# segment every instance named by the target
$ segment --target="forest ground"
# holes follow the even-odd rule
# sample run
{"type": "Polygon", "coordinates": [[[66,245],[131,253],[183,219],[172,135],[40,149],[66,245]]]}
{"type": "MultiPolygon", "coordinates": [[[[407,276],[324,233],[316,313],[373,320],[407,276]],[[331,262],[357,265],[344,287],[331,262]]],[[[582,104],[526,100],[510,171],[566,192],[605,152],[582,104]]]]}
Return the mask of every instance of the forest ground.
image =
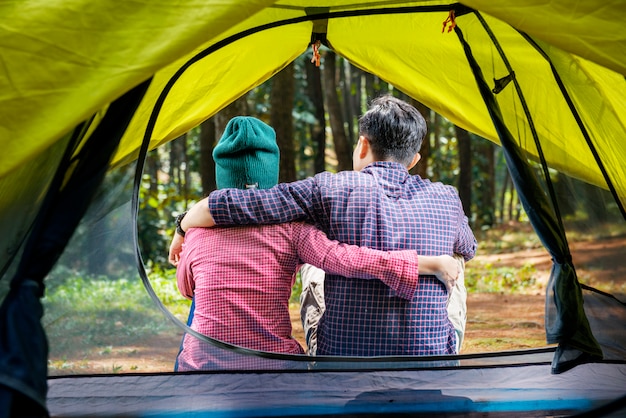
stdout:
{"type": "MultiPolygon", "coordinates": [[[[526,265],[532,265],[536,283],[520,293],[500,292],[473,292],[468,294],[468,317],[465,341],[461,353],[470,353],[542,347],[546,345],[544,327],[545,291],[551,265],[550,255],[539,245],[533,245],[495,254],[479,253],[468,265],[468,269],[474,265],[495,269],[501,266],[522,268],[526,265]]],[[[78,370],[51,370],[51,374],[87,373],[138,373],[172,371],[173,363],[179,349],[180,335],[172,332],[150,337],[131,346],[113,347],[88,361],[77,359],[64,359],[64,361],[80,366],[78,370]]],[[[570,246],[577,269],[578,276],[581,281],[604,290],[609,286],[609,290],[617,289],[619,293],[626,293],[626,264],[623,260],[626,236],[593,241],[570,242],[570,246]]],[[[298,307],[294,305],[291,310],[294,335],[305,348],[298,307]]]]}

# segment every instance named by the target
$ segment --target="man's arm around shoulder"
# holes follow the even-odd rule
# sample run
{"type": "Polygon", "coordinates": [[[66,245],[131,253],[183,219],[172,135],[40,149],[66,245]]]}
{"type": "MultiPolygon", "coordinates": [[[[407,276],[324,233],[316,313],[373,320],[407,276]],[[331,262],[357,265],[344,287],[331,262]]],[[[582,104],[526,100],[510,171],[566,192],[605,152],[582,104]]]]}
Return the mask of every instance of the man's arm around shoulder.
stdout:
{"type": "Polygon", "coordinates": [[[265,224],[275,224],[296,221],[307,220],[315,224],[317,215],[313,209],[317,189],[315,179],[310,178],[289,183],[281,183],[269,189],[252,189],[248,190],[236,189],[223,189],[212,192],[208,198],[208,207],[215,224],[219,226],[234,225],[265,224]]]}
{"type": "Polygon", "coordinates": [[[201,200],[191,207],[187,213],[182,219],[180,224],[183,231],[187,231],[189,228],[196,227],[210,227],[215,226],[215,223],[208,206],[208,197],[201,200]]]}

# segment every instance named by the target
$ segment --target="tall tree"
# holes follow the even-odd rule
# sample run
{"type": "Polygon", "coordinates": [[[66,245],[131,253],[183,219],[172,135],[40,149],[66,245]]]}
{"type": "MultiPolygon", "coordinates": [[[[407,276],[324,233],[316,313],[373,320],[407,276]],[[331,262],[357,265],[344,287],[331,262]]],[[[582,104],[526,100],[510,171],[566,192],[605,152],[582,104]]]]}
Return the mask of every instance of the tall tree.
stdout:
{"type": "Polygon", "coordinates": [[[294,64],[292,62],[272,78],[272,82],[270,102],[270,124],[276,132],[278,145],[280,150],[280,161],[279,182],[290,182],[296,180],[294,133],[292,113],[294,105],[295,90],[294,73],[294,64]]]}
{"type": "MultiPolygon", "coordinates": [[[[145,260],[158,261],[163,259],[161,254],[165,244],[161,232],[161,227],[159,223],[161,206],[159,202],[159,172],[162,167],[159,152],[155,149],[147,155],[144,170],[149,183],[144,185],[140,191],[139,213],[141,213],[137,224],[139,247],[145,260]]],[[[181,138],[185,140],[186,134],[169,143],[169,152],[170,164],[169,173],[170,181],[174,183],[174,188],[176,196],[186,196],[186,190],[181,169],[181,161],[183,161],[181,138]]]]}
{"type": "Polygon", "coordinates": [[[364,73],[365,85],[366,90],[370,101],[375,98],[379,96],[383,95],[389,92],[389,88],[388,84],[375,75],[370,73],[364,73]]]}
{"type": "Polygon", "coordinates": [[[220,138],[225,130],[227,124],[233,117],[238,116],[244,116],[248,114],[248,108],[246,100],[246,96],[244,95],[231,103],[220,111],[214,116],[215,128],[215,132],[216,138],[220,138]]]}
{"type": "Polygon", "coordinates": [[[355,105],[355,96],[352,71],[353,67],[348,60],[341,58],[339,62],[340,64],[340,78],[341,82],[340,84],[342,95],[342,104],[343,116],[346,123],[347,137],[349,142],[354,140],[357,133],[355,127],[356,116],[359,110],[355,105]]]}
{"type": "Polygon", "coordinates": [[[484,211],[481,217],[482,221],[481,224],[485,226],[493,226],[495,221],[495,215],[494,211],[495,203],[495,187],[496,183],[495,168],[495,146],[491,141],[481,140],[485,165],[483,171],[485,175],[485,186],[483,190],[481,187],[481,198],[479,207],[483,208],[484,211]]]}
{"type": "Polygon", "coordinates": [[[310,136],[312,141],[315,154],[314,159],[314,169],[316,174],[325,170],[325,154],[326,150],[325,119],[325,111],[320,68],[314,65],[306,65],[307,81],[307,93],[313,107],[312,113],[315,119],[314,123],[310,124],[310,136]]]}
{"type": "Polygon", "coordinates": [[[200,143],[200,160],[199,164],[200,168],[199,172],[204,195],[208,195],[212,191],[216,189],[215,166],[212,154],[213,150],[218,138],[222,135],[229,120],[236,116],[243,116],[248,114],[248,109],[245,94],[227,106],[215,115],[202,123],[200,126],[200,133],[199,137],[200,143]]]}
{"type": "Polygon", "coordinates": [[[509,220],[513,221],[517,221],[519,218],[519,202],[517,194],[515,187],[511,186],[511,190],[509,196],[508,208],[509,220]]]}
{"type": "MultiPolygon", "coordinates": [[[[186,133],[170,142],[170,176],[177,188],[177,195],[180,196],[186,202],[189,198],[189,186],[188,181],[189,177],[188,172],[188,165],[186,162],[188,156],[187,153],[187,135],[186,133]]],[[[151,193],[155,193],[154,196],[157,196],[157,184],[153,185],[151,183],[151,193]]]]}
{"type": "Polygon", "coordinates": [[[458,146],[459,168],[459,175],[458,188],[461,201],[466,215],[471,221],[472,217],[472,154],[471,139],[469,133],[465,130],[457,126],[456,129],[456,134],[458,146]]]}
{"type": "Polygon", "coordinates": [[[216,130],[214,118],[209,118],[200,124],[199,139],[199,148],[200,152],[199,171],[203,194],[206,195],[217,188],[215,176],[215,165],[212,154],[216,141],[216,130]]]}
{"type": "Polygon", "coordinates": [[[443,127],[443,118],[435,112],[433,112],[431,123],[432,131],[430,149],[430,163],[433,180],[438,181],[442,178],[442,150],[441,139],[443,135],[444,128],[443,127]]]}
{"type": "MultiPolygon", "coordinates": [[[[144,171],[148,180],[147,191],[146,193],[149,195],[156,196],[158,192],[158,172],[161,168],[161,164],[158,150],[156,149],[148,153],[147,153],[145,162],[144,171]]],[[[173,145],[174,140],[169,144],[170,150],[173,145]]],[[[171,171],[171,164],[170,169],[171,171]]]]}
{"type": "MultiPolygon", "coordinates": [[[[428,125],[428,132],[423,141],[420,151],[421,158],[417,165],[411,170],[411,174],[416,174],[423,178],[427,177],[430,155],[430,139],[432,128],[428,125]]],[[[431,112],[429,108],[418,101],[412,98],[408,99],[412,105],[420,112],[425,119],[429,125],[430,115],[431,112]]]]}
{"type": "Polygon", "coordinates": [[[365,72],[357,67],[352,66],[352,85],[351,90],[354,94],[354,98],[353,103],[355,119],[355,126],[353,134],[355,139],[358,138],[359,131],[358,126],[358,120],[367,108],[368,102],[368,98],[367,93],[364,88],[365,80],[365,72]]]}
{"type": "Polygon", "coordinates": [[[505,214],[505,209],[507,192],[511,186],[511,180],[507,169],[503,179],[501,188],[501,192],[499,197],[498,212],[498,223],[502,224],[506,221],[505,214]]]}
{"type": "Polygon", "coordinates": [[[337,160],[337,171],[352,170],[352,147],[347,137],[345,130],[345,124],[343,119],[338,97],[337,88],[336,56],[334,52],[329,50],[325,52],[323,66],[323,81],[325,101],[328,112],[330,125],[333,137],[335,152],[337,160]]]}

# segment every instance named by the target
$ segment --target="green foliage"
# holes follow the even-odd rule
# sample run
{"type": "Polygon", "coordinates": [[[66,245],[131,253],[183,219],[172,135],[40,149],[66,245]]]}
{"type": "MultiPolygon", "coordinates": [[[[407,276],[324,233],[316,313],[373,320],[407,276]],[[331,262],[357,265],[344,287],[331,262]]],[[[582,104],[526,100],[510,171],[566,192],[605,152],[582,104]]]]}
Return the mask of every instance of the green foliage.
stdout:
{"type": "Polygon", "coordinates": [[[498,167],[494,157],[494,170],[490,170],[491,161],[489,157],[493,155],[493,144],[476,135],[468,133],[471,140],[472,156],[472,215],[471,224],[476,227],[490,227],[494,225],[496,216],[496,209],[497,207],[494,196],[487,192],[491,189],[492,180],[497,184],[497,178],[501,178],[500,183],[504,183],[504,175],[508,175],[508,170],[505,165],[498,167]],[[491,179],[494,175],[496,179],[491,179]]]}
{"type": "Polygon", "coordinates": [[[479,244],[478,254],[493,254],[510,253],[524,250],[544,248],[541,242],[529,222],[520,222],[518,223],[513,223],[495,228],[489,228],[478,231],[474,231],[479,244]]]}
{"type": "Polygon", "coordinates": [[[291,304],[295,304],[299,305],[300,296],[302,291],[302,284],[301,277],[300,273],[297,273],[296,278],[296,279],[292,288],[292,291],[289,302],[291,304]]]}
{"type": "MultiPolygon", "coordinates": [[[[514,261],[516,266],[505,265],[501,262],[482,262],[474,259],[466,265],[466,285],[470,291],[478,292],[525,293],[543,293],[550,271],[549,254],[528,222],[520,222],[481,231],[475,231],[479,245],[477,254],[496,256],[503,254],[503,259],[518,253],[529,255],[533,258],[537,256],[544,261],[537,265],[527,262],[520,266],[519,261],[514,261]],[[538,265],[542,270],[537,270],[538,265]]],[[[611,222],[592,224],[594,228],[582,228],[590,226],[585,223],[578,227],[570,221],[567,236],[570,244],[579,248],[573,252],[578,281],[611,294],[626,294],[626,284],[619,277],[614,275],[615,268],[613,264],[619,259],[612,253],[620,248],[612,248],[611,243],[616,238],[626,236],[626,224],[611,222]],[[593,250],[601,240],[608,240],[602,246],[604,254],[600,256],[588,254],[585,249],[593,250]],[[578,254],[588,256],[579,259],[578,254]]]]}
{"type": "Polygon", "coordinates": [[[158,199],[152,198],[145,201],[141,206],[141,211],[142,215],[138,218],[137,225],[140,248],[144,258],[153,262],[163,264],[167,264],[167,249],[169,245],[169,238],[163,232],[166,227],[165,220],[162,216],[158,199]]]}
{"type": "Polygon", "coordinates": [[[164,268],[160,265],[155,263],[150,266],[147,270],[147,274],[151,284],[156,294],[169,311],[182,321],[186,322],[189,313],[190,301],[184,298],[179,291],[176,282],[176,268],[164,268]]]}
{"type": "MultiPolygon", "coordinates": [[[[50,357],[55,358],[87,351],[97,347],[102,354],[106,354],[107,347],[133,344],[137,341],[171,328],[171,324],[157,308],[139,279],[120,278],[113,280],[103,276],[83,276],[76,274],[49,286],[43,301],[45,312],[42,322],[50,341],[51,352],[50,357]]],[[[190,303],[179,295],[173,296],[176,285],[173,271],[160,270],[151,284],[167,308],[186,319],[190,303]]]]}
{"type": "Polygon", "coordinates": [[[179,213],[185,210],[180,208],[183,198],[178,192],[175,184],[170,182],[166,183],[159,182],[154,186],[150,186],[151,178],[144,174],[139,199],[139,213],[137,225],[138,235],[142,257],[146,260],[163,265],[167,265],[167,252],[173,230],[174,221],[173,212],[179,213]]]}
{"type": "MultiPolygon", "coordinates": [[[[472,260],[467,264],[465,275],[466,286],[470,292],[530,293],[538,291],[542,285],[539,279],[540,274],[532,263],[526,263],[519,267],[503,265],[498,266],[491,262],[483,263],[477,260],[472,260]]],[[[524,222],[475,232],[479,246],[477,253],[486,255],[507,254],[530,250],[542,250],[543,246],[529,223],[524,222]]]]}
{"type": "Polygon", "coordinates": [[[437,126],[429,125],[429,130],[433,131],[433,135],[440,135],[436,138],[431,138],[431,146],[430,157],[431,163],[429,166],[429,176],[434,181],[439,181],[448,184],[456,184],[459,175],[458,156],[458,142],[454,125],[449,121],[443,118],[439,117],[435,119],[437,126]]]}
{"type": "MultiPolygon", "coordinates": [[[[132,190],[132,179],[135,168],[132,165],[108,172],[91,202],[89,208],[76,229],[57,266],[65,266],[74,270],[79,270],[91,275],[108,275],[112,269],[116,275],[123,275],[130,274],[134,268],[134,250],[132,238],[132,225],[129,218],[131,210],[130,197],[132,190]]],[[[56,273],[57,280],[63,280],[67,272],[62,270],[56,273]]]]}
{"type": "Polygon", "coordinates": [[[530,336],[520,332],[521,336],[513,338],[495,338],[491,337],[479,338],[474,338],[471,340],[471,344],[464,344],[464,352],[496,352],[504,350],[509,350],[513,347],[516,349],[534,348],[545,347],[545,339],[542,334],[540,337],[530,336]]]}
{"type": "Polygon", "coordinates": [[[523,293],[537,290],[537,272],[534,266],[529,263],[524,264],[521,268],[509,267],[495,267],[492,263],[482,264],[471,263],[466,269],[465,282],[468,292],[510,293],[523,293]]]}

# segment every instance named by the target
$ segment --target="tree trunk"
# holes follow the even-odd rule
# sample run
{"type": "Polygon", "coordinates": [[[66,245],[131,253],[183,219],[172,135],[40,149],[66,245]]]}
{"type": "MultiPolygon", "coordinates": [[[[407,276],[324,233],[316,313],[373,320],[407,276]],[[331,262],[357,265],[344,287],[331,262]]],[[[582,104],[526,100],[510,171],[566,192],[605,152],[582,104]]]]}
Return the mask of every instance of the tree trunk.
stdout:
{"type": "Polygon", "coordinates": [[[308,95],[313,107],[313,113],[317,123],[310,125],[310,134],[314,149],[314,170],[316,174],[326,170],[325,163],[326,141],[325,128],[326,124],[325,119],[325,111],[320,68],[313,65],[306,65],[307,77],[307,87],[308,95]]]}
{"type": "Polygon", "coordinates": [[[290,182],[296,180],[294,133],[292,113],[295,94],[294,67],[294,63],[291,63],[272,78],[272,84],[270,102],[270,125],[276,130],[277,141],[280,151],[280,161],[279,182],[290,182]]]}
{"type": "Polygon", "coordinates": [[[472,217],[472,154],[471,139],[469,133],[465,130],[459,127],[455,127],[458,144],[459,168],[459,181],[458,186],[460,198],[466,215],[471,221],[472,217]]]}
{"type": "Polygon", "coordinates": [[[388,93],[389,91],[388,84],[375,75],[370,73],[364,72],[365,76],[365,84],[366,92],[371,95],[368,99],[368,102],[375,98],[388,93]]]}
{"type": "Polygon", "coordinates": [[[180,137],[181,152],[181,156],[185,162],[185,164],[181,165],[183,186],[184,190],[184,195],[187,199],[191,197],[190,189],[191,185],[191,173],[190,166],[187,162],[189,153],[188,150],[188,135],[187,133],[180,137]]]}
{"type": "Polygon", "coordinates": [[[199,172],[201,179],[202,191],[205,196],[217,188],[215,176],[215,165],[212,154],[216,141],[216,130],[214,118],[209,118],[209,119],[200,124],[199,142],[200,141],[199,147],[200,151],[199,172]]]}
{"type": "Polygon", "coordinates": [[[352,147],[347,138],[344,126],[345,126],[341,111],[338,98],[337,89],[335,59],[335,53],[329,50],[324,56],[323,73],[324,91],[325,101],[329,116],[330,125],[333,137],[335,152],[337,160],[337,171],[352,170],[352,147]]]}
{"type": "Polygon", "coordinates": [[[510,188],[508,207],[508,220],[511,221],[515,220],[515,213],[514,208],[515,210],[516,194],[516,190],[515,188],[512,184],[510,188]]]}
{"type": "MultiPolygon", "coordinates": [[[[170,142],[170,176],[177,188],[177,194],[186,202],[189,200],[189,194],[188,185],[185,180],[187,178],[184,171],[188,171],[184,167],[189,166],[183,163],[187,162],[186,145],[187,134],[186,133],[170,142]]],[[[151,183],[151,190],[154,186],[155,189],[150,192],[152,196],[157,196],[156,182],[153,186],[151,183]]]]}
{"type": "Polygon", "coordinates": [[[366,100],[367,104],[378,95],[377,90],[375,84],[375,77],[374,75],[370,73],[365,72],[364,71],[363,76],[365,87],[365,92],[370,96],[365,98],[367,99],[366,100]]]}
{"type": "Polygon", "coordinates": [[[496,179],[495,172],[495,145],[490,141],[481,141],[481,149],[482,149],[484,165],[483,170],[484,187],[481,188],[480,201],[480,207],[482,208],[482,212],[480,215],[480,219],[481,226],[493,226],[495,221],[495,197],[496,193],[495,188],[496,179]]]}
{"type": "Polygon", "coordinates": [[[507,190],[511,181],[509,173],[507,168],[505,166],[505,172],[503,177],[502,186],[499,202],[499,210],[498,223],[503,224],[505,220],[505,208],[506,196],[507,190]]]}
{"type": "Polygon", "coordinates": [[[220,111],[214,116],[215,128],[215,136],[219,139],[222,135],[225,129],[227,124],[233,117],[238,116],[244,116],[248,114],[248,108],[246,100],[246,96],[244,95],[236,100],[220,111]]]}
{"type": "MultiPolygon", "coordinates": [[[[354,66],[352,71],[353,75],[353,81],[355,93],[354,106],[354,113],[357,121],[367,108],[367,103],[368,98],[364,97],[365,85],[365,73],[360,69],[354,66]]],[[[358,123],[355,129],[355,134],[358,138],[359,131],[358,130],[358,123]]]]}
{"type": "MultiPolygon", "coordinates": [[[[420,151],[421,158],[417,165],[409,172],[412,174],[416,174],[423,178],[427,178],[428,167],[429,163],[430,153],[430,146],[431,126],[428,126],[428,132],[423,141],[420,151]]],[[[428,123],[430,119],[430,109],[421,103],[411,97],[409,100],[412,105],[420,112],[428,123]]]]}
{"type": "Polygon", "coordinates": [[[355,101],[355,97],[353,93],[353,84],[352,67],[348,60],[342,59],[340,60],[341,76],[342,81],[341,86],[343,106],[343,110],[344,120],[346,121],[347,129],[347,135],[348,141],[354,142],[356,138],[358,138],[355,126],[355,115],[356,115],[354,103],[355,101]]]}
{"type": "Polygon", "coordinates": [[[442,118],[435,111],[432,126],[432,141],[431,154],[432,180],[437,182],[441,178],[442,164],[439,157],[441,156],[441,141],[440,139],[442,135],[442,118]]]}

